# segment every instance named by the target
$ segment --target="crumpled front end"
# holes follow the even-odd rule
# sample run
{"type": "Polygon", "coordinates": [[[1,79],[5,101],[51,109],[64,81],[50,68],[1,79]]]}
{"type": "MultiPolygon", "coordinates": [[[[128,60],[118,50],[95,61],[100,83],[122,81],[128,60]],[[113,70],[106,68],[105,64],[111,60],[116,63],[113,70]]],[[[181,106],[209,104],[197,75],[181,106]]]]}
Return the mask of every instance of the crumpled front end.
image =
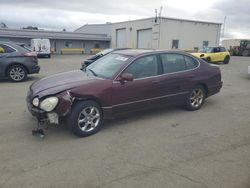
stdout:
{"type": "Polygon", "coordinates": [[[40,98],[38,97],[40,96],[34,96],[31,90],[29,90],[27,96],[26,100],[28,109],[32,115],[36,117],[37,118],[39,122],[48,122],[52,124],[59,124],[60,120],[60,119],[64,117],[70,113],[72,104],[74,100],[69,91],[66,91],[53,96],[48,96],[40,98]],[[57,97],[58,101],[52,101],[56,99],[57,97]],[[54,99],[52,100],[50,102],[50,99],[54,99]],[[57,104],[53,104],[51,103],[56,103],[57,104]],[[54,107],[52,106],[55,105],[54,107]]]}

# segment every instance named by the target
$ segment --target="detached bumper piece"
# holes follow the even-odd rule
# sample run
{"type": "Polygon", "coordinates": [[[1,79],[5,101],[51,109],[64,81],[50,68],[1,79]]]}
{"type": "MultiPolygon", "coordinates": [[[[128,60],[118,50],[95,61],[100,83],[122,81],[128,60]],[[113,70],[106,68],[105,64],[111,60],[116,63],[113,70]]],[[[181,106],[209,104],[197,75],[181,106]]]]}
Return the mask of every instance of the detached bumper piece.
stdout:
{"type": "Polygon", "coordinates": [[[43,129],[35,129],[37,130],[32,130],[32,135],[38,137],[42,139],[45,137],[45,134],[43,129]]]}

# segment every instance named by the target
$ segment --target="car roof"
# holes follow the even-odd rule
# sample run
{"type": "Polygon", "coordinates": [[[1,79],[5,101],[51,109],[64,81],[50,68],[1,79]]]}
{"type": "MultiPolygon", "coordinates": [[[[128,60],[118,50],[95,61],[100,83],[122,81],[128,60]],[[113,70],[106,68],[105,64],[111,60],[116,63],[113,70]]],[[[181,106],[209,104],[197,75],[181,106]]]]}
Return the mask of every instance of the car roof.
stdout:
{"type": "Polygon", "coordinates": [[[128,49],[124,50],[117,50],[111,53],[115,53],[123,55],[135,56],[147,53],[153,52],[156,50],[142,49],[128,49]]]}
{"type": "Polygon", "coordinates": [[[117,54],[126,55],[134,57],[140,55],[146,54],[157,53],[177,53],[185,55],[190,55],[189,53],[179,50],[163,50],[155,49],[157,50],[153,49],[128,49],[124,50],[118,50],[111,52],[117,54]]]}

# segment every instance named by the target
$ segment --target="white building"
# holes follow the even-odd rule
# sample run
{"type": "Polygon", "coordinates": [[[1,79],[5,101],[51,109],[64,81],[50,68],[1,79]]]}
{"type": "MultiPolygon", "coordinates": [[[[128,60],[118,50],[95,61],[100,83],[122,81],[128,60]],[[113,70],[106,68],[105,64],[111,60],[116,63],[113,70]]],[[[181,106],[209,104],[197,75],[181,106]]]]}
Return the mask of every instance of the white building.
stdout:
{"type": "Polygon", "coordinates": [[[198,21],[181,19],[169,18],[162,17],[160,18],[150,18],[131,21],[116,23],[111,24],[111,48],[120,48],[124,47],[135,48],[142,48],[165,49],[171,49],[175,48],[185,50],[191,50],[205,46],[218,46],[220,37],[221,27],[221,23],[217,23],[198,21]]]}

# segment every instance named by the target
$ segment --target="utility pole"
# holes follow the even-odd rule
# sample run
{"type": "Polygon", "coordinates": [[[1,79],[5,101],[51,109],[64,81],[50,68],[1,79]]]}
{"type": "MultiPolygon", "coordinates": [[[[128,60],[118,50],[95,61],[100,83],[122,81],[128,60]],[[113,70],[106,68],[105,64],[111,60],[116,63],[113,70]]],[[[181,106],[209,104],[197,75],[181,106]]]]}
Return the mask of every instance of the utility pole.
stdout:
{"type": "Polygon", "coordinates": [[[227,15],[226,17],[225,15],[223,25],[222,37],[226,36],[225,35],[225,27],[227,15]]]}

